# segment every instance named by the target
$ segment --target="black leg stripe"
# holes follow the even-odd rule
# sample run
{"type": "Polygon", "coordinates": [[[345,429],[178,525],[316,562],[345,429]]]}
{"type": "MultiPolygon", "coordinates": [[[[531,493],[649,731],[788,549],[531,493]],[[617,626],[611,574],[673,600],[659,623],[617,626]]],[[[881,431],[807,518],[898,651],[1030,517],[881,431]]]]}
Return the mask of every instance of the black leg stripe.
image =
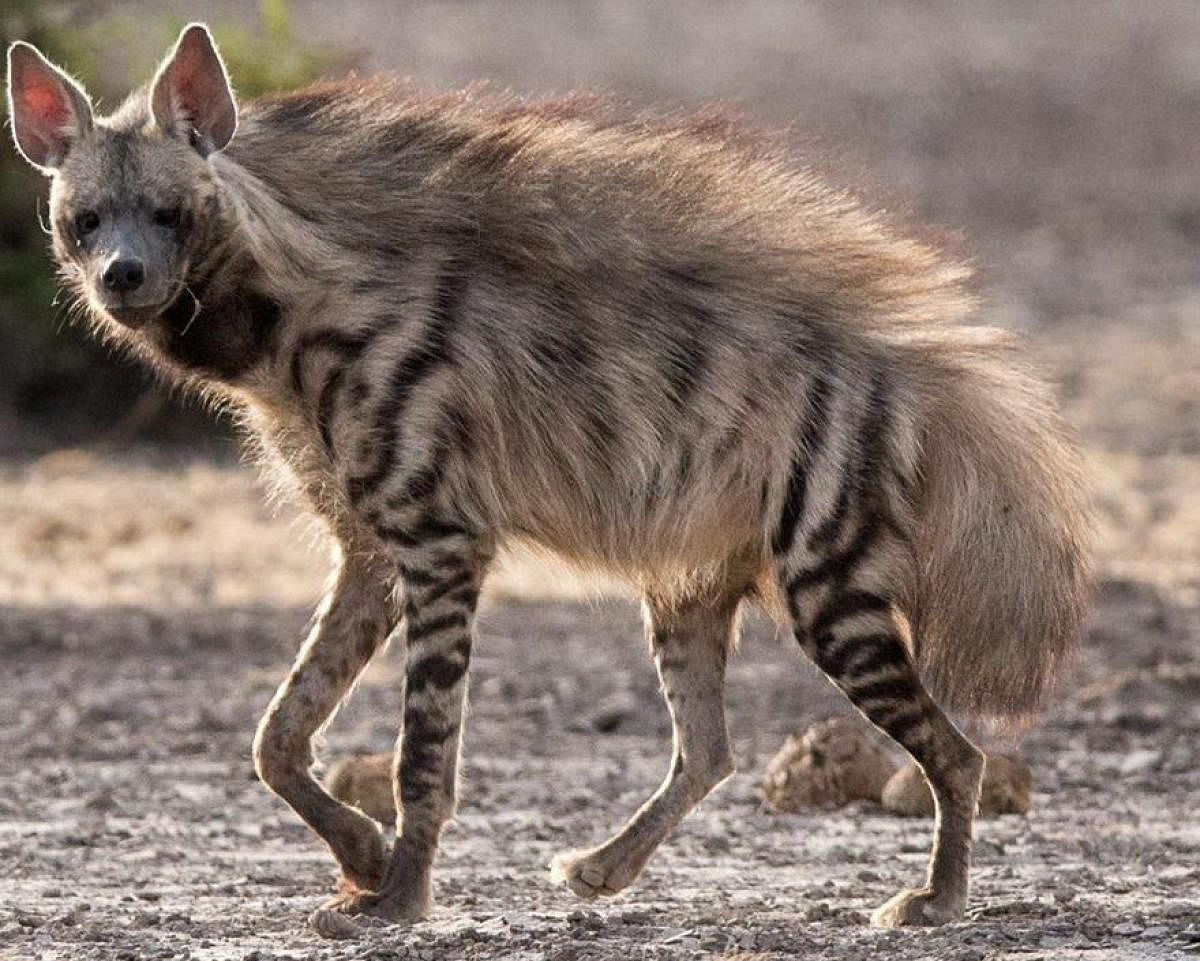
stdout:
{"type": "Polygon", "coordinates": [[[439,654],[425,658],[409,669],[407,676],[407,692],[415,696],[431,686],[439,690],[447,690],[462,680],[467,671],[467,663],[453,660],[445,655],[439,654]]]}
{"type": "Polygon", "coordinates": [[[438,540],[461,536],[470,536],[471,532],[462,526],[440,520],[431,516],[426,516],[419,521],[413,533],[425,541],[438,540]]]}
{"type": "Polygon", "coordinates": [[[902,643],[896,638],[885,635],[869,648],[860,648],[850,653],[846,660],[844,672],[847,676],[868,676],[885,668],[910,665],[907,651],[902,643]]]}
{"type": "Polygon", "coordinates": [[[458,733],[459,724],[453,720],[438,724],[433,722],[430,713],[419,708],[410,706],[404,711],[404,736],[420,743],[444,743],[458,733]]]}
{"type": "Polygon", "coordinates": [[[819,668],[830,677],[837,679],[845,676],[848,664],[856,655],[860,654],[866,649],[880,649],[894,638],[891,634],[881,632],[869,634],[845,636],[840,638],[830,633],[817,636],[813,659],[819,668]]]}
{"type": "Polygon", "coordinates": [[[401,801],[405,803],[418,802],[426,797],[437,787],[446,763],[446,751],[443,743],[424,742],[417,740],[409,741],[406,736],[401,755],[400,776],[401,801]]]}
{"type": "Polygon", "coordinates": [[[917,699],[919,692],[910,673],[878,679],[857,685],[843,678],[841,685],[853,702],[869,713],[876,709],[869,706],[878,701],[879,707],[917,699]]]}
{"type": "Polygon", "coordinates": [[[435,634],[452,629],[466,629],[468,621],[467,615],[459,611],[425,621],[418,620],[408,625],[407,640],[410,645],[420,642],[435,634]]]}
{"type": "Polygon", "coordinates": [[[407,565],[403,565],[399,568],[402,580],[408,587],[422,587],[439,583],[440,579],[437,575],[421,568],[417,568],[407,565]]]}
{"type": "Polygon", "coordinates": [[[825,606],[814,621],[811,630],[814,636],[818,637],[829,632],[832,627],[839,622],[859,614],[870,613],[887,613],[890,609],[889,603],[881,596],[866,591],[848,591],[834,596],[825,606]]]}
{"type": "Polygon", "coordinates": [[[473,571],[463,570],[453,577],[438,584],[422,597],[421,602],[422,606],[428,606],[457,590],[472,583],[474,579],[473,571]]]}
{"type": "Polygon", "coordinates": [[[665,672],[682,670],[687,668],[691,662],[685,655],[664,655],[657,657],[657,664],[661,671],[665,672]]]}
{"type": "Polygon", "coordinates": [[[388,499],[387,504],[390,510],[402,510],[416,502],[428,499],[435,494],[441,478],[441,462],[446,454],[443,449],[434,450],[432,463],[416,471],[405,480],[402,489],[388,499]]]}
{"type": "Polygon", "coordinates": [[[867,518],[853,541],[845,551],[833,555],[814,567],[796,574],[788,581],[787,590],[790,595],[801,589],[814,587],[831,580],[841,583],[847,582],[857,566],[869,552],[883,527],[883,523],[878,513],[872,512],[867,518]]]}
{"type": "Polygon", "coordinates": [[[376,534],[383,540],[408,548],[415,548],[428,545],[432,542],[461,536],[470,537],[472,533],[464,527],[426,516],[408,529],[379,523],[375,528],[376,534]]]}
{"type": "Polygon", "coordinates": [[[474,608],[478,599],[478,589],[473,582],[471,585],[454,592],[447,595],[446,599],[459,605],[474,608]]]}
{"type": "Polygon", "coordinates": [[[898,743],[906,747],[911,743],[911,736],[913,732],[925,725],[928,717],[928,713],[923,705],[916,705],[906,704],[902,709],[872,718],[872,722],[883,730],[898,743]]]}
{"type": "Polygon", "coordinates": [[[420,546],[421,542],[409,532],[397,527],[385,525],[377,525],[375,529],[377,536],[384,541],[398,544],[403,547],[414,548],[420,546]]]}

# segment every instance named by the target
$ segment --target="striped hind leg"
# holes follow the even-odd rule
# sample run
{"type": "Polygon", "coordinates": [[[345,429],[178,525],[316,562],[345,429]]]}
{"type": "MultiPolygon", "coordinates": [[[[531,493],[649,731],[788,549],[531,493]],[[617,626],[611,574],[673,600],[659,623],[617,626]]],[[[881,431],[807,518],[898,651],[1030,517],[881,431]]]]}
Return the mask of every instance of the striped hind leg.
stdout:
{"type": "Polygon", "coordinates": [[[925,887],[900,893],[876,911],[872,921],[879,926],[943,923],[961,917],[966,903],[974,817],[982,776],[983,756],[956,728],[924,689],[906,643],[907,623],[901,615],[916,595],[917,563],[908,533],[919,526],[913,507],[918,482],[913,461],[920,439],[886,370],[876,364],[865,392],[818,374],[811,384],[771,542],[777,577],[797,640],[805,651],[862,714],[906,750],[921,767],[932,789],[937,813],[933,847],[925,887]]]}
{"type": "Polygon", "coordinates": [[[907,567],[906,551],[898,538],[882,528],[871,532],[869,519],[846,548],[783,578],[797,639],[808,655],[868,720],[902,746],[920,766],[931,787],[936,806],[935,836],[925,886],[901,892],[876,911],[872,920],[878,926],[944,923],[959,918],[964,911],[968,890],[973,824],[983,769],[983,755],[962,735],[924,689],[905,640],[905,625],[893,601],[908,594],[901,588],[907,567]],[[861,548],[869,540],[870,551],[861,548]]]}
{"type": "Polygon", "coordinates": [[[685,816],[733,771],[723,704],[725,665],[732,639],[736,614],[744,590],[739,587],[715,591],[709,596],[683,601],[647,596],[644,607],[647,632],[674,727],[673,759],[668,775],[656,792],[609,841],[588,850],[564,853],[554,860],[551,871],[577,895],[589,899],[617,894],[635,880],[654,851],[685,816]]]}

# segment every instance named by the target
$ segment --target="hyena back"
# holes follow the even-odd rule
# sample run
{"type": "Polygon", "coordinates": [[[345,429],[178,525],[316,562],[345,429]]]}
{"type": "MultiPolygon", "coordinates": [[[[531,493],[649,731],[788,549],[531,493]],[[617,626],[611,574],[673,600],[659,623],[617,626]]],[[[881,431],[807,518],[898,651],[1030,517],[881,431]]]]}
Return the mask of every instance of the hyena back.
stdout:
{"type": "Polygon", "coordinates": [[[100,334],[231,405],[334,535],[338,572],[295,666],[271,703],[254,742],[258,773],[330,846],[343,872],[339,893],[316,918],[325,929],[338,911],[412,920],[426,914],[438,835],[454,808],[461,723],[476,601],[496,548],[519,539],[628,579],[644,596],[647,631],[675,728],[674,761],[661,788],[608,843],[557,859],[557,874],[580,896],[613,895],[631,882],[672,827],[733,769],[722,704],[723,676],[743,603],[760,601],[857,708],[922,764],[937,801],[936,839],[925,887],[897,895],[875,915],[880,924],[939,923],[962,915],[981,758],[935,702],[999,717],[1027,715],[1070,646],[1085,577],[1080,469],[1041,388],[1000,334],[962,325],[972,310],[961,270],[714,115],[675,120],[632,118],[586,100],[526,105],[476,96],[418,97],[391,81],[345,81],[237,106],[208,31],[193,24],[150,84],[108,117],[94,118],[86,93],[27,44],[9,50],[10,115],[19,149],[50,175],[55,257],[100,334]],[[311,777],[311,738],[327,722],[375,650],[401,623],[406,652],[405,711],[393,769],[399,828],[390,852],[373,822],[325,792],[311,777]]]}

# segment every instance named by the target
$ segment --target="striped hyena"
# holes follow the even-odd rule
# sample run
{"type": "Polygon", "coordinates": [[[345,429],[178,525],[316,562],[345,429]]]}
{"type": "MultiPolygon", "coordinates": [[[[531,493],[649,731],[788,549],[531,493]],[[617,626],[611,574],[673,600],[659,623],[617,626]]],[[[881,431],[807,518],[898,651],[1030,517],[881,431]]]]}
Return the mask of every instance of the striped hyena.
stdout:
{"type": "Polygon", "coordinates": [[[529,104],[478,95],[420,96],[389,80],[350,80],[236,106],[222,62],[204,26],[189,26],[151,83],[106,117],[95,117],[85,91],[26,43],[9,49],[10,118],[20,152],[50,176],[54,255],[99,334],[230,406],[328,527],[337,545],[337,573],[310,635],[260,725],[253,748],[258,774],[328,843],[342,871],[339,893],[316,918],[327,930],[339,912],[415,920],[430,909],[430,872],[442,827],[454,811],[460,732],[476,602],[495,549],[507,541],[530,541],[584,567],[618,573],[641,590],[649,639],[675,728],[673,763],[661,788],[608,843],[558,858],[556,874],[583,898],[615,894],[631,883],[668,832],[733,769],[722,703],[723,677],[744,602],[759,601],[869,720],[901,744],[923,768],[937,802],[936,838],[925,886],[898,894],[874,915],[878,924],[941,923],[963,914],[981,755],[942,712],[948,707],[1008,718],[1028,714],[1070,646],[1085,578],[1081,470],[1041,386],[999,333],[964,325],[972,310],[961,268],[789,163],[781,151],[712,114],[680,118],[630,117],[591,99],[529,104]],[[403,623],[407,699],[393,772],[399,826],[390,852],[374,822],[328,795],[311,776],[311,743],[380,644],[403,623]]]}

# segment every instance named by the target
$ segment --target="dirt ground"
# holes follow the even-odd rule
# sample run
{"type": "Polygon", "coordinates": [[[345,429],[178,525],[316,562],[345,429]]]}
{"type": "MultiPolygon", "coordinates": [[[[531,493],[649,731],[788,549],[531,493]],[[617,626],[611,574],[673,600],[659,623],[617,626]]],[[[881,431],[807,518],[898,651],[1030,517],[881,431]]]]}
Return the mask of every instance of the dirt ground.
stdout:
{"type": "MultiPolygon", "coordinates": [[[[1102,577],[1082,654],[1056,705],[1018,745],[1038,780],[1031,815],[981,822],[970,919],[937,932],[877,932],[864,925],[870,908],[921,877],[930,825],[893,818],[869,803],[822,815],[778,815],[763,809],[757,786],[766,761],[790,730],[846,709],[825,682],[765,625],[752,619],[730,677],[730,709],[739,770],[655,857],[640,884],[615,901],[587,906],[551,882],[546,866],[557,850],[600,840],[649,794],[667,768],[670,731],[631,600],[555,600],[569,588],[553,569],[520,564],[499,579],[485,610],[473,673],[461,814],[444,839],[434,919],[409,929],[370,929],[359,942],[321,942],[305,927],[306,914],[329,892],[333,866],[318,841],[252,777],[249,735],[300,638],[324,565],[294,524],[265,512],[246,470],[114,464],[75,452],[0,472],[1,655],[4,665],[0,723],[0,956],[16,958],[689,958],[698,956],[856,958],[884,950],[891,958],[1182,958],[1200,953],[1200,830],[1191,814],[1200,795],[1200,608],[1195,565],[1154,564],[1165,516],[1194,553],[1200,540],[1188,466],[1157,478],[1150,493],[1132,476],[1106,515],[1102,577]],[[1175,509],[1192,503],[1189,528],[1175,509]]],[[[324,756],[389,749],[399,711],[397,655],[383,653],[327,735],[324,756]]]]}
{"type": "MultiPolygon", "coordinates": [[[[1018,741],[983,741],[1023,755],[1037,779],[1031,814],[981,822],[969,918],[934,932],[877,932],[864,924],[871,908],[922,877],[930,824],[893,818],[869,803],[818,816],[767,812],[757,790],[764,765],[789,732],[847,708],[792,646],[752,619],[730,674],[730,715],[739,770],[658,852],[640,883],[615,901],[584,905],[551,881],[546,865],[559,849],[601,841],[652,792],[669,764],[669,727],[630,598],[582,599],[562,571],[517,559],[491,587],[473,667],[461,813],[447,833],[436,877],[437,914],[412,928],[371,928],[357,942],[321,942],[304,921],[333,884],[332,860],[298,820],[253,778],[249,750],[254,725],[294,654],[325,572],[322,553],[289,509],[268,510],[248,469],[161,451],[67,451],[0,467],[0,959],[520,959],[757,958],[1156,959],[1200,957],[1200,273],[1200,182],[1195,167],[1196,117],[1200,115],[1200,20],[1190,2],[1075,1],[1033,6],[939,0],[910,4],[672,3],[412,3],[399,18],[382,1],[347,4],[337,21],[322,21],[317,2],[297,2],[302,22],[341,42],[370,45],[368,61],[447,84],[485,75],[526,90],[601,85],[643,101],[732,96],[769,122],[807,124],[846,148],[848,180],[864,172],[918,216],[947,227],[981,263],[988,318],[1028,333],[1088,451],[1099,511],[1098,586],[1079,656],[1047,714],[1018,741]]],[[[399,715],[397,654],[382,654],[326,736],[325,757],[389,749],[399,715]]],[[[188,19],[233,11],[236,3],[169,3],[188,19]]]]}

